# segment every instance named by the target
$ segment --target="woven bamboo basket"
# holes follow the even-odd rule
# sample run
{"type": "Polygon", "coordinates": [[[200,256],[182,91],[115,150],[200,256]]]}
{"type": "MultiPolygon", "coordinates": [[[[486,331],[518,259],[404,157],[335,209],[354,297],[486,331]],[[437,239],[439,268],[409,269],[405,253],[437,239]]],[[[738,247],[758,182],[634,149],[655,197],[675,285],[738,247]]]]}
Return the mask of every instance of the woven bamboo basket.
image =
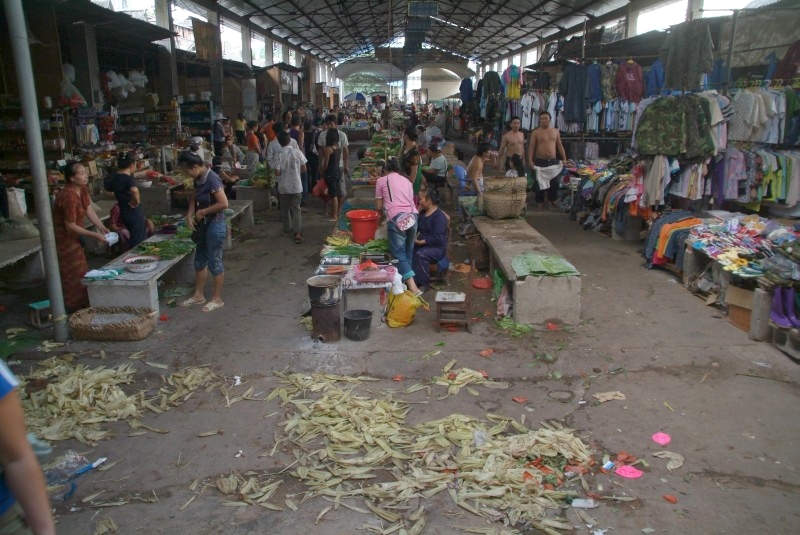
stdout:
{"type": "Polygon", "coordinates": [[[131,341],[142,340],[151,334],[155,328],[157,312],[147,308],[123,307],[90,307],[76,312],[70,316],[69,321],[71,331],[74,337],[79,340],[108,341],[131,341]]]}
{"type": "Polygon", "coordinates": [[[489,177],[484,180],[484,192],[489,193],[516,194],[525,194],[527,189],[527,177],[511,177],[500,176],[496,177],[489,177]]]}
{"type": "Polygon", "coordinates": [[[527,202],[527,197],[524,190],[520,193],[511,194],[503,193],[485,193],[483,196],[483,207],[487,216],[493,219],[507,219],[520,217],[525,209],[527,202]]]}
{"type": "Polygon", "coordinates": [[[466,246],[471,259],[472,265],[475,269],[481,270],[485,270],[489,268],[489,251],[488,247],[482,238],[480,234],[473,234],[466,237],[466,246]]]}

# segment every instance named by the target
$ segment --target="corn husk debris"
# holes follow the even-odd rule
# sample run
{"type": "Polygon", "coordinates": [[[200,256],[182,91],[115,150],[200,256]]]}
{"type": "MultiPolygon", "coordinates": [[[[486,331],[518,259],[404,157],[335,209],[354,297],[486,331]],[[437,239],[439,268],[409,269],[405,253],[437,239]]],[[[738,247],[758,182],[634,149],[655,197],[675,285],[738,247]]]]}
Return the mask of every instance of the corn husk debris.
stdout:
{"type": "MultiPolygon", "coordinates": [[[[279,399],[286,410],[286,418],[281,424],[285,436],[276,438],[276,443],[288,441],[299,446],[293,450],[295,461],[288,472],[307,486],[300,503],[319,495],[347,508],[368,510],[389,525],[375,533],[407,532],[422,533],[425,517],[406,518],[392,509],[413,499],[427,499],[443,492],[460,508],[482,518],[512,526],[530,526],[550,533],[573,528],[561,514],[567,497],[577,495],[574,491],[545,488],[544,482],[564,479],[563,466],[587,466],[593,461],[590,449],[569,430],[550,427],[530,431],[514,419],[489,414],[486,421],[469,416],[457,414],[415,425],[405,424],[410,405],[388,393],[370,396],[358,393],[358,383],[375,379],[364,377],[353,378],[320,374],[277,374],[282,383],[269,394],[268,399],[279,399]],[[356,499],[355,505],[345,505],[347,499],[356,499]]],[[[487,382],[481,373],[463,368],[455,373],[445,369],[443,381],[454,394],[465,384],[487,382]]],[[[487,533],[515,533],[511,529],[487,533]]]]}
{"type": "Polygon", "coordinates": [[[49,442],[73,438],[89,445],[108,437],[108,432],[100,426],[104,423],[130,419],[136,427],[162,433],[138,420],[146,410],[162,413],[184,402],[199,388],[208,388],[220,383],[218,378],[208,367],[190,367],[170,375],[163,377],[165,384],[155,397],[147,398],[143,392],[128,394],[122,387],[133,383],[137,369],[130,363],[111,368],[100,366],[94,368],[81,364],[74,365],[71,358],[53,357],[42,362],[39,368],[24,376],[20,376],[20,391],[28,429],[49,442]]]}

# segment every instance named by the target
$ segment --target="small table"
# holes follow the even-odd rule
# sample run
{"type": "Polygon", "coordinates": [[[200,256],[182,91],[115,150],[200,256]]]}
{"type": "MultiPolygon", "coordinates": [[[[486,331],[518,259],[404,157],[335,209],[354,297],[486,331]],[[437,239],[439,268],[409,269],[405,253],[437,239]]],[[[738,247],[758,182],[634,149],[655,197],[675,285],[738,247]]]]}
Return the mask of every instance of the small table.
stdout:
{"type": "Polygon", "coordinates": [[[382,316],[384,306],[382,302],[382,296],[385,301],[387,293],[391,287],[391,283],[387,282],[359,282],[354,279],[354,270],[357,260],[354,260],[342,281],[343,286],[344,306],[344,311],[353,310],[367,310],[372,312],[374,318],[378,318],[382,316]]]}

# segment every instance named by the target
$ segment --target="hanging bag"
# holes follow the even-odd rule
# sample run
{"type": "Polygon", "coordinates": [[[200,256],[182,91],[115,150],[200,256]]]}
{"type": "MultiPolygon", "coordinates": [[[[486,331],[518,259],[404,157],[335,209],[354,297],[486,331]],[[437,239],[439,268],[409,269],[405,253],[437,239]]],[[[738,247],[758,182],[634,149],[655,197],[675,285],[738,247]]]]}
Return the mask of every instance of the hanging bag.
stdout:
{"type": "MultiPolygon", "coordinates": [[[[395,216],[392,220],[399,231],[405,232],[413,227],[417,222],[417,214],[412,212],[401,212],[395,216]]],[[[393,201],[390,184],[390,179],[387,175],[387,188],[391,203],[393,201]]]]}

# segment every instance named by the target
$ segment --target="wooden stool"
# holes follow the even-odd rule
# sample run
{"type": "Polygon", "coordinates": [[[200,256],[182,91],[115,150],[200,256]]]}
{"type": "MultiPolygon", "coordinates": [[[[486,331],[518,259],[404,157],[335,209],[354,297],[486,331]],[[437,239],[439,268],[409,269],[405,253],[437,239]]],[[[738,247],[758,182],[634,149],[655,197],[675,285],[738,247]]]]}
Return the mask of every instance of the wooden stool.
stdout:
{"type": "Polygon", "coordinates": [[[38,329],[42,329],[51,325],[51,304],[49,300],[43,300],[38,302],[28,304],[28,318],[29,324],[38,329]]]}
{"type": "Polygon", "coordinates": [[[467,332],[471,332],[468,294],[461,292],[449,292],[437,291],[435,297],[437,322],[436,327],[438,333],[441,329],[442,324],[452,324],[465,325],[467,332]]]}

